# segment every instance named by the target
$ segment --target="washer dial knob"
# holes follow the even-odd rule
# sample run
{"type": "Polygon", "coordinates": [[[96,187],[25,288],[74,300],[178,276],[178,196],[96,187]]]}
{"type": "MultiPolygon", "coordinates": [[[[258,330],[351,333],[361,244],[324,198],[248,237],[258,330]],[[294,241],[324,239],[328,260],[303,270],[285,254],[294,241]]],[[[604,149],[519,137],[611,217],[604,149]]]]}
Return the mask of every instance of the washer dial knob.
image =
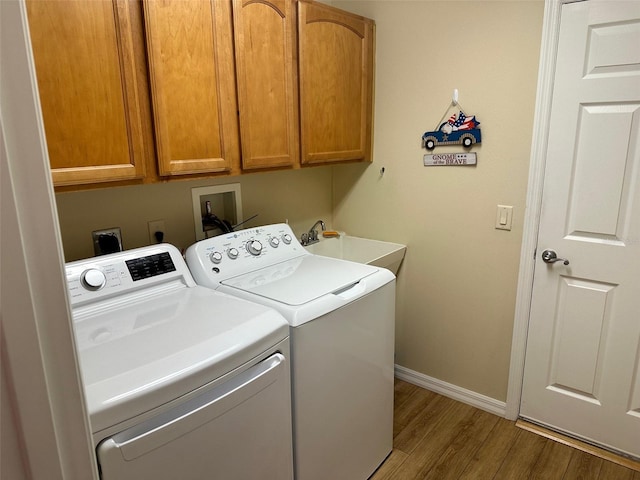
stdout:
{"type": "Polygon", "coordinates": [[[216,251],[212,253],[211,253],[209,257],[211,262],[215,264],[219,264],[222,260],[222,258],[223,258],[221,253],[217,251],[216,251]]]}
{"type": "Polygon", "coordinates": [[[106,283],[106,277],[104,273],[100,270],[95,268],[91,268],[83,272],[81,276],[81,283],[83,287],[89,290],[94,291],[98,290],[104,287],[106,283]]]}
{"type": "Polygon", "coordinates": [[[250,240],[246,245],[247,251],[251,254],[255,256],[259,256],[261,254],[262,250],[262,244],[257,240],[250,240]]]}
{"type": "Polygon", "coordinates": [[[292,239],[290,234],[286,233],[282,236],[282,238],[283,242],[288,245],[291,243],[292,239]]]}
{"type": "Polygon", "coordinates": [[[239,257],[239,251],[235,248],[230,248],[227,252],[228,257],[233,260],[239,257]]]}
{"type": "Polygon", "coordinates": [[[269,240],[270,245],[275,248],[276,248],[279,246],[280,242],[278,238],[276,237],[270,237],[269,240]]]}

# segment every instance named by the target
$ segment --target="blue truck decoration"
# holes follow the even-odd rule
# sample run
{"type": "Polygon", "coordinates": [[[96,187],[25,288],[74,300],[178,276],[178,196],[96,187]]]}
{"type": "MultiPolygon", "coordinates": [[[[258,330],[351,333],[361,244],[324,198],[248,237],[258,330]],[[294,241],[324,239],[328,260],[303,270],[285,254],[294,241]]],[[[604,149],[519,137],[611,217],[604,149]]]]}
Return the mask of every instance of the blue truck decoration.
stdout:
{"type": "Polygon", "coordinates": [[[481,132],[479,126],[480,122],[476,120],[475,116],[467,116],[461,109],[458,114],[454,114],[435,131],[428,131],[423,134],[422,139],[424,147],[428,150],[433,150],[436,146],[443,145],[454,145],[461,144],[463,147],[468,148],[477,143],[481,143],[481,132]]]}

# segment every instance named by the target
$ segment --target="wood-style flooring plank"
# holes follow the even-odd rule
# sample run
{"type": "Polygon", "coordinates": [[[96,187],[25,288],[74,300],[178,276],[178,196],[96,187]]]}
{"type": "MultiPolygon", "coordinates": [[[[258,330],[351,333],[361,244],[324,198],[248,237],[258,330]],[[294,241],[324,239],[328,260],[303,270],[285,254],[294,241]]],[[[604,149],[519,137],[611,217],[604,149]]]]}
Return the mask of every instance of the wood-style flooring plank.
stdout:
{"type": "Polygon", "coordinates": [[[502,464],[495,477],[497,479],[507,479],[511,480],[522,479],[528,479],[530,473],[541,453],[547,441],[545,438],[523,430],[519,430],[517,434],[516,440],[507,454],[502,464]]]}
{"type": "Polygon", "coordinates": [[[408,457],[407,454],[396,449],[393,449],[391,453],[380,467],[376,471],[370,478],[369,480],[392,480],[393,476],[397,470],[408,457]]]}
{"type": "Polygon", "coordinates": [[[394,408],[394,438],[413,421],[414,426],[414,430],[407,431],[398,441],[396,448],[408,453],[411,448],[410,443],[411,436],[410,432],[420,431],[423,427],[422,422],[430,422],[433,415],[438,409],[438,405],[431,405],[431,401],[442,397],[435,393],[418,387],[411,391],[402,391],[400,394],[400,404],[394,408]],[[434,408],[433,412],[429,411],[434,408]]]}
{"type": "Polygon", "coordinates": [[[411,454],[398,469],[392,478],[397,480],[422,479],[437,462],[443,453],[472,418],[476,409],[450,399],[448,407],[439,416],[427,435],[424,435],[411,454]]]}
{"type": "Polygon", "coordinates": [[[600,458],[575,449],[565,475],[565,479],[597,480],[599,476],[604,460],[600,458]]]}
{"type": "Polygon", "coordinates": [[[529,480],[562,480],[570,462],[574,449],[568,446],[552,441],[548,440],[545,444],[540,455],[531,470],[529,480]]]}
{"type": "Polygon", "coordinates": [[[599,475],[598,480],[633,480],[636,473],[639,479],[640,477],[640,472],[635,472],[631,469],[615,463],[607,461],[604,461],[601,469],[599,475]]]}
{"type": "Polygon", "coordinates": [[[497,416],[481,410],[476,410],[470,421],[462,425],[460,431],[454,439],[441,454],[437,462],[423,478],[426,480],[455,480],[459,479],[461,474],[472,459],[475,453],[484,442],[499,420],[497,416]]]}
{"type": "Polygon", "coordinates": [[[408,454],[412,453],[421,440],[433,430],[438,421],[447,409],[459,402],[438,395],[420,408],[412,419],[407,424],[394,438],[394,447],[408,454]]]}
{"type": "Polygon", "coordinates": [[[460,476],[460,480],[477,480],[492,479],[500,468],[507,454],[512,447],[519,431],[511,422],[500,417],[494,427],[490,432],[487,439],[479,449],[475,453],[473,458],[467,465],[465,469],[460,476]]]}
{"type": "Polygon", "coordinates": [[[424,389],[410,383],[395,379],[394,384],[394,408],[402,412],[401,408],[406,400],[414,393],[424,389]]]}

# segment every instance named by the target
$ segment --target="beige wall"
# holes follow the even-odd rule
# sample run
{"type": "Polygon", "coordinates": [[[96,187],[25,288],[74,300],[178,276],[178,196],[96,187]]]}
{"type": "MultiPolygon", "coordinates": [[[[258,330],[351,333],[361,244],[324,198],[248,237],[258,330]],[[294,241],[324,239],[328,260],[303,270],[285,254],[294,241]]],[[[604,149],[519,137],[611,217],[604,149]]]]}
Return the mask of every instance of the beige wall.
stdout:
{"type": "MultiPolygon", "coordinates": [[[[506,400],[510,349],[531,140],[542,22],[543,1],[334,1],[332,5],[375,19],[377,27],[374,165],[369,168],[357,165],[334,169],[334,227],[357,235],[404,243],[409,246],[398,280],[396,362],[402,366],[499,400],[506,400]],[[478,154],[477,167],[423,167],[420,135],[436,128],[448,105],[454,88],[459,88],[461,104],[468,114],[475,114],[482,123],[483,143],[472,150],[478,154]],[[509,232],[494,229],[497,203],[514,206],[513,230],[509,232]]],[[[464,151],[459,147],[437,147],[436,153],[464,151]]]]}
{"type": "Polygon", "coordinates": [[[259,215],[254,221],[246,223],[246,227],[287,221],[298,236],[317,220],[322,219],[331,225],[331,167],[315,167],[300,170],[250,174],[241,176],[218,179],[181,181],[159,184],[100,189],[96,190],[56,194],[66,262],[94,256],[91,232],[98,229],[117,227],[121,228],[124,249],[131,249],[149,244],[148,221],[164,219],[166,231],[164,241],[171,243],[182,249],[194,243],[195,239],[191,189],[197,187],[230,183],[241,183],[243,214],[245,219],[255,214],[259,215]]]}

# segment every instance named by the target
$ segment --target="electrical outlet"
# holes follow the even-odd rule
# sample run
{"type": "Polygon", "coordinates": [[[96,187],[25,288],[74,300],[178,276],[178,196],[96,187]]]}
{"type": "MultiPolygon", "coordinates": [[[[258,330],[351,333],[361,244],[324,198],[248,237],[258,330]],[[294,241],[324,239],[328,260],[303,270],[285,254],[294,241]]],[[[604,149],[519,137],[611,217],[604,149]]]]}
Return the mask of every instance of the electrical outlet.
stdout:
{"type": "Polygon", "coordinates": [[[155,244],[160,243],[156,237],[156,232],[162,232],[163,236],[162,242],[166,241],[165,220],[156,220],[154,221],[149,221],[148,224],[149,240],[150,244],[155,244]]]}

